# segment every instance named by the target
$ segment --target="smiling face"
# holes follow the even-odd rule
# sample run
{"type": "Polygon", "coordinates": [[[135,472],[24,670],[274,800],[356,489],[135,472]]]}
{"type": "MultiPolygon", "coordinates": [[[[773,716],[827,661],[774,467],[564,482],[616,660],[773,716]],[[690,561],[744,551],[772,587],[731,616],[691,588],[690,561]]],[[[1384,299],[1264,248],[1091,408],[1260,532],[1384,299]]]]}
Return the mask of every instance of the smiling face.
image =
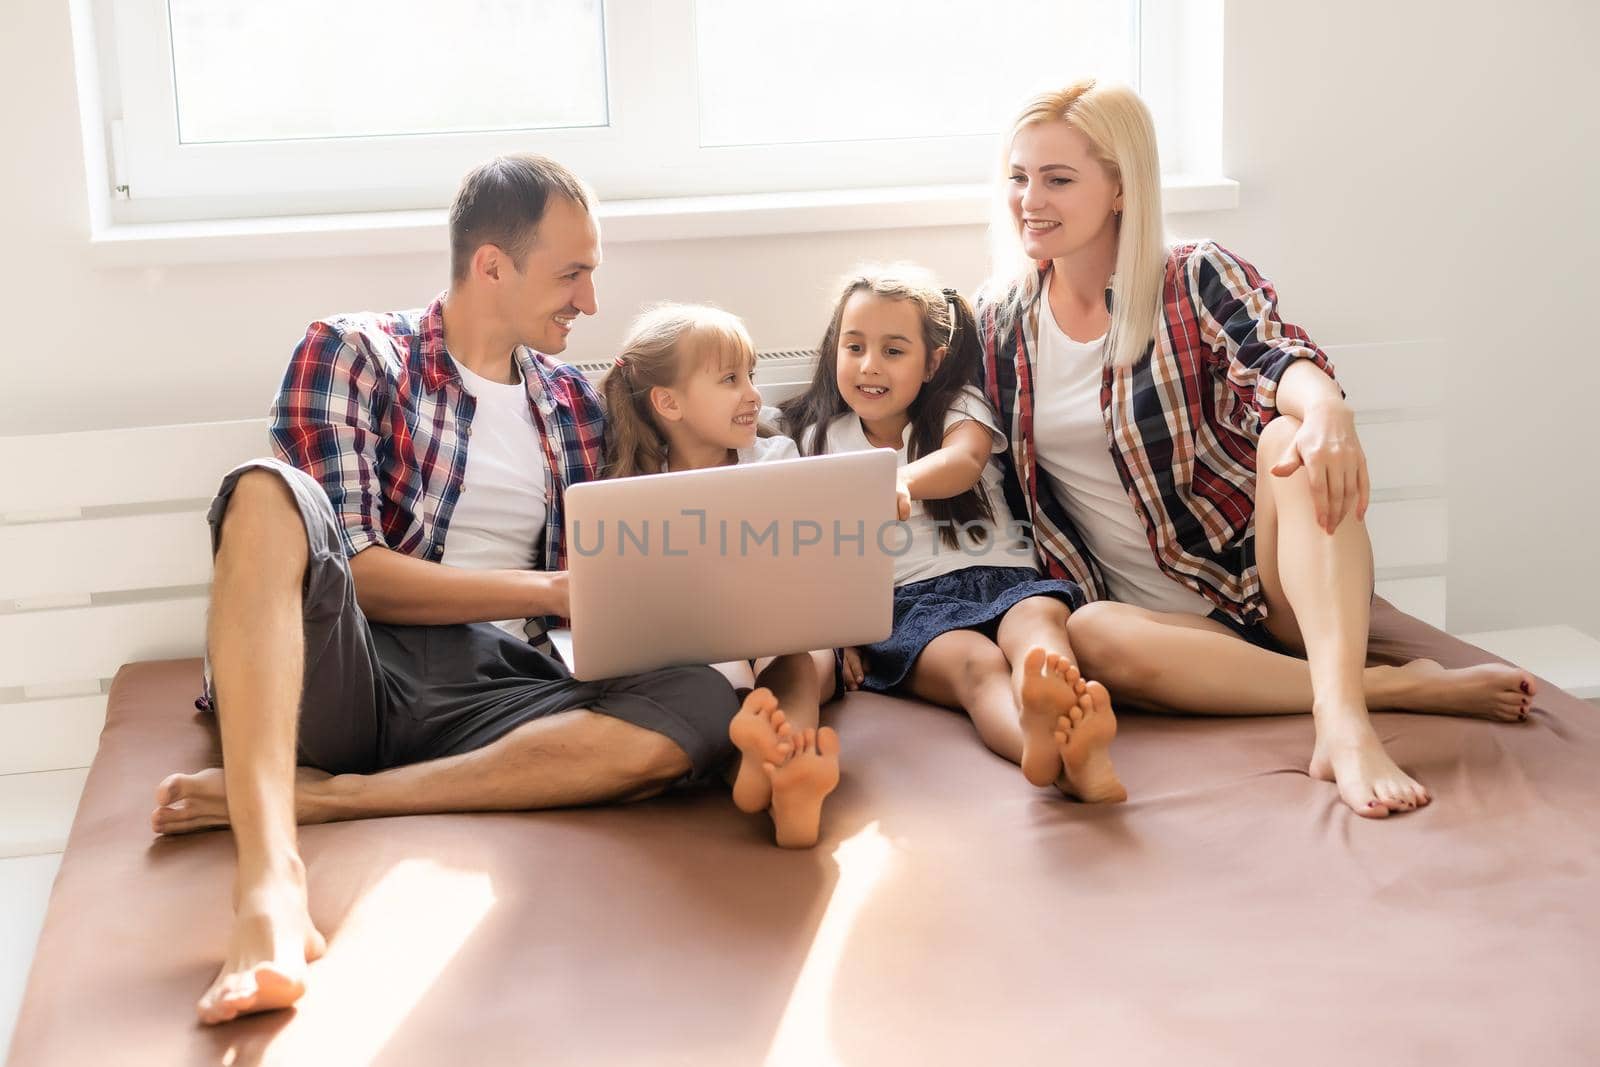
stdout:
{"type": "Polygon", "coordinates": [[[752,446],[757,438],[757,420],[762,398],[754,383],[755,355],[741,340],[711,330],[684,337],[681,359],[687,371],[674,386],[664,389],[666,405],[658,404],[657,411],[667,420],[666,433],[693,448],[735,450],[752,446]]]}
{"type": "Polygon", "coordinates": [[[848,298],[841,312],[835,372],[840,395],[873,435],[896,439],[909,421],[908,410],[925,383],[930,380],[945,352],[942,347],[929,354],[924,337],[921,311],[914,300],[885,297],[859,289],[848,298]]]}
{"type": "Polygon", "coordinates": [[[518,342],[544,354],[556,355],[565,350],[574,319],[580,314],[593,315],[597,308],[593,275],[601,259],[599,230],[590,212],[568,198],[552,197],[538,226],[536,238],[522,259],[520,268],[507,256],[498,277],[498,308],[518,342]]]}
{"type": "Polygon", "coordinates": [[[1010,150],[1008,204],[1026,254],[1035,261],[1063,259],[1108,240],[1115,245],[1117,217],[1122,208],[1122,188],[1110,169],[1095,157],[1090,141],[1081,131],[1062,120],[1047,120],[1029,124],[1016,131],[1010,150]]]}

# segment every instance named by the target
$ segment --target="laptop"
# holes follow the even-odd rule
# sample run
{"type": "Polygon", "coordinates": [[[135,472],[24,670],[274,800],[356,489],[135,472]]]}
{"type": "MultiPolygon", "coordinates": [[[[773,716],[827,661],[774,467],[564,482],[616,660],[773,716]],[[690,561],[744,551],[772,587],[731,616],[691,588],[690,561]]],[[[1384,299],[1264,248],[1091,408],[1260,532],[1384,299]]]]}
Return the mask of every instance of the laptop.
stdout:
{"type": "Polygon", "coordinates": [[[895,453],[882,449],[577,484],[565,490],[566,536],[572,630],[550,635],[576,678],[591,681],[682,665],[697,665],[876,642],[888,637],[893,626],[893,551],[905,543],[895,528],[895,453]]]}

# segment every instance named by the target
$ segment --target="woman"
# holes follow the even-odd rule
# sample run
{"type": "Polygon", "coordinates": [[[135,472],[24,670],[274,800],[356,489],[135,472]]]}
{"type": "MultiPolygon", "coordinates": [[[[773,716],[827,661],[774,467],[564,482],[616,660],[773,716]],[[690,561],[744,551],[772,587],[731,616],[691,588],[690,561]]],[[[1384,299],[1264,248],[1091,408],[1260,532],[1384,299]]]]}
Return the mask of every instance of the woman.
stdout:
{"type": "Polygon", "coordinates": [[[1070,640],[1084,675],[1104,681],[1120,701],[1155,710],[1235,714],[1313,712],[1317,733],[1309,772],[1336,785],[1344,802],[1363,816],[1378,817],[1427,805],[1430,793],[1391,760],[1368,719],[1368,708],[1467,714],[1509,721],[1525,718],[1535,684],[1524,671],[1497,665],[1450,671],[1424,659],[1399,667],[1364,668],[1374,567],[1365,525],[1369,474],[1352,418],[1326,357],[1302,330],[1279,319],[1274,290],[1247,262],[1210,242],[1169,247],[1163,234],[1157,143],[1148,110],[1133,92],[1089,80],[1033,99],[1014,122],[1004,163],[1005,209],[995,228],[995,273],[980,299],[986,391],[1010,431],[1006,488],[1015,514],[1029,516],[1042,570],[1080,583],[1092,601],[1069,619],[1070,640]]]}

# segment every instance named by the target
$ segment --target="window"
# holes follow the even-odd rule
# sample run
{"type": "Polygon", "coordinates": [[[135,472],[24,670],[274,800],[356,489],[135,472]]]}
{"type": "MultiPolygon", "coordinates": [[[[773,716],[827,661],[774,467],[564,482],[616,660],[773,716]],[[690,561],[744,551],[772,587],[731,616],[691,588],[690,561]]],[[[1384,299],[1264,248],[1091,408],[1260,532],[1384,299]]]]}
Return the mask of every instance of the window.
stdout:
{"type": "Polygon", "coordinates": [[[101,89],[110,185],[118,189],[110,218],[124,222],[441,207],[469,166],[500,151],[538,151],[560,159],[587,178],[605,200],[984,183],[996,167],[996,136],[1029,93],[1088,74],[1135,84],[1153,106],[1168,175],[1218,173],[1221,0],[811,0],[802,5],[746,0],[473,0],[447,5],[414,0],[277,0],[79,0],[91,5],[101,45],[101,89]]]}

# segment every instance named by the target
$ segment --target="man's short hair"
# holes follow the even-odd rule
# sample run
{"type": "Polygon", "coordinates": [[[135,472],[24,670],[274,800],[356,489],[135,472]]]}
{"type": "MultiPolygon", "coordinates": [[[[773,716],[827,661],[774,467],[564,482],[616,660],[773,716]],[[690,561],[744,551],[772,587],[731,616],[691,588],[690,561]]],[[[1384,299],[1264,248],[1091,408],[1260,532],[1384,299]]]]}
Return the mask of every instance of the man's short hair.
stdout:
{"type": "Polygon", "coordinates": [[[474,253],[484,244],[492,244],[507,252],[520,272],[522,259],[537,238],[537,229],[552,195],[563,197],[588,211],[592,209],[589,194],[578,177],[557,162],[531,153],[500,156],[475,168],[463,178],[450,210],[450,234],[453,281],[460,282],[467,276],[474,253]]]}

